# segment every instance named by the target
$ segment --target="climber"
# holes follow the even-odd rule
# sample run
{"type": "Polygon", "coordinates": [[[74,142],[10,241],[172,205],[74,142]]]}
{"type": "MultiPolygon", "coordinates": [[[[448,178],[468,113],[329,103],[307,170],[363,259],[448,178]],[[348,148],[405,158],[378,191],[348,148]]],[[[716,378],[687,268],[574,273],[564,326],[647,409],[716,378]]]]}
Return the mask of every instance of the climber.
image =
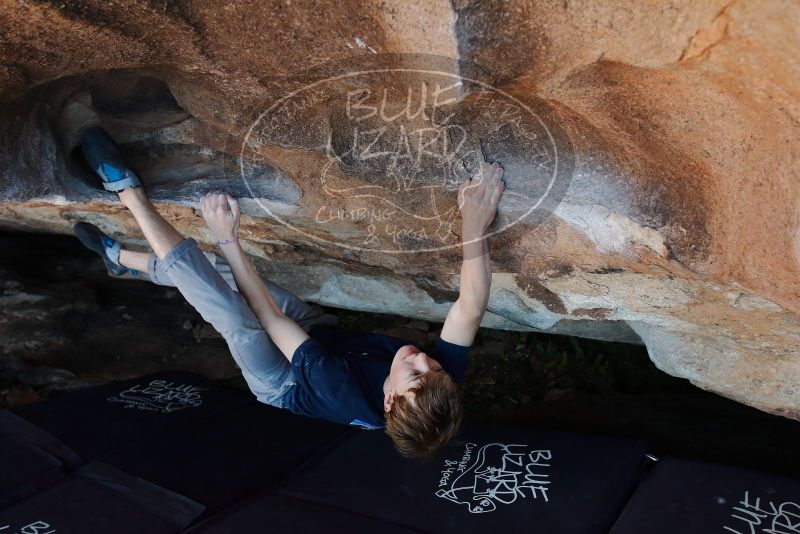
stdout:
{"type": "Polygon", "coordinates": [[[176,286],[191,305],[223,336],[251,391],[261,402],[302,414],[369,429],[384,428],[401,454],[408,456],[429,456],[456,435],[462,418],[462,401],[455,383],[465,375],[468,352],[487,307],[491,278],[486,232],[495,215],[504,187],[502,166],[483,163],[474,177],[461,184],[457,193],[462,217],[463,258],[459,297],[449,310],[442,331],[427,352],[400,338],[340,328],[336,317],[306,303],[287,290],[259,276],[240,244],[238,232],[240,217],[238,201],[223,191],[203,195],[199,205],[206,223],[215,236],[225,258],[200,251],[194,239],[185,239],[153,208],[136,173],[126,167],[116,144],[99,126],[88,129],[81,140],[86,160],[101,178],[104,189],[118,193],[119,199],[132,213],[154,253],[130,251],[89,223],[77,223],[74,231],[83,244],[100,255],[112,275],[149,279],[156,284],[176,286]]]}

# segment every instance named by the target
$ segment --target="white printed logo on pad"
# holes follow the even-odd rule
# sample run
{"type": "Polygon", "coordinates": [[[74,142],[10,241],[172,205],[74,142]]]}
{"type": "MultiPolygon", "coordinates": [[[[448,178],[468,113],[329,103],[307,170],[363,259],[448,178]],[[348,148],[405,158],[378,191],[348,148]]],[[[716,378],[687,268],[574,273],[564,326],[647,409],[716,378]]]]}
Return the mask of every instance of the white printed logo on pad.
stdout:
{"type": "Polygon", "coordinates": [[[196,408],[202,405],[202,399],[201,392],[207,389],[189,384],[177,384],[161,380],[154,380],[146,385],[135,385],[113,397],[108,398],[109,402],[116,402],[124,404],[126,408],[130,408],[165,413],[169,413],[191,407],[196,408]]]}
{"type": "Polygon", "coordinates": [[[461,460],[445,460],[436,496],[459,504],[466,505],[470,513],[485,513],[494,511],[500,505],[509,505],[520,499],[541,499],[547,502],[550,482],[548,472],[552,455],[551,450],[536,450],[527,445],[494,443],[485,445],[479,448],[477,444],[467,442],[461,460]]]}

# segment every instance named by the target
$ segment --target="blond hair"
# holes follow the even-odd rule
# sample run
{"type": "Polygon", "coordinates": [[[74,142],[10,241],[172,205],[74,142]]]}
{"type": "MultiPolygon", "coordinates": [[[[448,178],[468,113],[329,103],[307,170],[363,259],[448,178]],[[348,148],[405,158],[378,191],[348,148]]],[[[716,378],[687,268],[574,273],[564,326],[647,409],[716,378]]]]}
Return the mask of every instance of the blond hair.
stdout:
{"type": "Polygon", "coordinates": [[[392,440],[398,451],[404,456],[429,457],[433,455],[456,435],[460,427],[463,414],[463,405],[460,392],[450,376],[445,373],[428,372],[421,376],[417,386],[408,391],[414,394],[413,403],[407,396],[395,395],[390,411],[386,415],[386,432],[392,440]]]}

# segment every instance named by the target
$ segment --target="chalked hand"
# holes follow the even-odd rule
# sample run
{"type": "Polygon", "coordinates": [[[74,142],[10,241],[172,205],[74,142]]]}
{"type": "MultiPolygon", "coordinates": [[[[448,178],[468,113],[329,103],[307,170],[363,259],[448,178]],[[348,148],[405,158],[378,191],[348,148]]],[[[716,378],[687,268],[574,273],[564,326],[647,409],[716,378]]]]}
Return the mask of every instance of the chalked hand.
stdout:
{"type": "Polygon", "coordinates": [[[462,183],[458,191],[458,198],[459,208],[462,214],[462,223],[463,235],[471,237],[483,237],[496,215],[499,200],[505,188],[505,184],[502,179],[504,172],[503,168],[497,163],[481,163],[480,167],[473,177],[462,183]]]}
{"type": "Polygon", "coordinates": [[[219,191],[206,194],[202,197],[199,204],[204,219],[208,227],[214,234],[220,245],[230,244],[238,241],[238,234],[240,219],[240,211],[237,199],[226,193],[219,191]]]}

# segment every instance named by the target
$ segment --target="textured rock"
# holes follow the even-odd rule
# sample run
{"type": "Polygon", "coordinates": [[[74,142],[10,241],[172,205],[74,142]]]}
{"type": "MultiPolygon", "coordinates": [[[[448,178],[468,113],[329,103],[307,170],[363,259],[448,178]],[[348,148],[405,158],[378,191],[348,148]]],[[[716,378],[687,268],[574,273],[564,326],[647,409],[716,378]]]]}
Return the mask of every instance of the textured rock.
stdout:
{"type": "Polygon", "coordinates": [[[19,2],[0,0],[0,119],[0,225],[37,231],[67,232],[76,220],[90,220],[133,247],[144,244],[133,222],[109,194],[98,190],[76,147],[81,128],[98,120],[116,137],[162,211],[182,232],[207,244],[213,242],[192,205],[203,192],[222,187],[244,198],[243,236],[260,269],[308,299],[335,306],[441,320],[457,294],[459,261],[456,187],[480,156],[505,163],[509,183],[491,241],[494,277],[486,326],[644,342],[658,366],[699,386],[773,413],[800,419],[800,94],[799,36],[794,28],[800,8],[792,1],[549,2],[399,1],[325,3],[324,7],[295,2],[19,2]]]}

